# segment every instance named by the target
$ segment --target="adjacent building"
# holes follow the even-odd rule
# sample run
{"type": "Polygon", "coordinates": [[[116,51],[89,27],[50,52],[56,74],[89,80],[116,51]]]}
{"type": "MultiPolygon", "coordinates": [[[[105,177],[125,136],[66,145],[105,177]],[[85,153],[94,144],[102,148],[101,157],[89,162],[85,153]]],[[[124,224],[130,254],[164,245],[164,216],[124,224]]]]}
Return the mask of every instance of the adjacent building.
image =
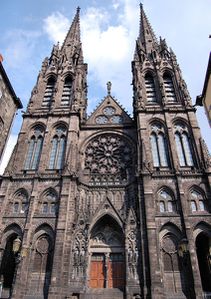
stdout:
{"type": "Polygon", "coordinates": [[[204,85],[202,93],[202,95],[198,96],[197,97],[196,101],[196,105],[203,106],[204,106],[205,110],[210,126],[211,126],[211,53],[210,53],[208,65],[206,74],[205,79],[204,85]]]}
{"type": "Polygon", "coordinates": [[[124,299],[152,298],[156,299],[211,298],[211,266],[210,262],[211,242],[211,160],[205,144],[202,139],[193,106],[174,53],[168,47],[164,39],[157,40],[141,5],[140,33],[135,46],[135,54],[132,62],[133,102],[133,118],[128,115],[113,96],[111,82],[107,82],[107,93],[101,103],[91,115],[87,118],[87,65],[84,61],[80,36],[79,8],[62,46],[54,46],[49,58],[44,59],[26,111],[23,116],[23,123],[17,143],[3,177],[0,196],[1,268],[2,298],[27,299],[65,299],[124,299]]]}
{"type": "Polygon", "coordinates": [[[20,100],[16,95],[14,90],[6,73],[2,64],[2,57],[0,54],[0,163],[2,158],[4,151],[9,135],[12,124],[17,110],[18,109],[22,108],[22,105],[20,100]]]}

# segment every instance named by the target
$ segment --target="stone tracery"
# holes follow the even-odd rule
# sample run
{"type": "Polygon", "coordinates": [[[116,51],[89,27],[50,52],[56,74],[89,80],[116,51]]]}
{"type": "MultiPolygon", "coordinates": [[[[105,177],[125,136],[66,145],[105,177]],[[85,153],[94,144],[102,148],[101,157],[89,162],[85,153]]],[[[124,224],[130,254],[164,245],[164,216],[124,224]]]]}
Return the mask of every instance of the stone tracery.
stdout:
{"type": "Polygon", "coordinates": [[[113,134],[103,134],[93,139],[88,145],[85,152],[85,169],[90,172],[92,181],[96,183],[104,182],[109,183],[115,182],[118,183],[123,183],[128,181],[130,172],[133,162],[133,151],[131,146],[127,140],[117,135],[113,134]]]}

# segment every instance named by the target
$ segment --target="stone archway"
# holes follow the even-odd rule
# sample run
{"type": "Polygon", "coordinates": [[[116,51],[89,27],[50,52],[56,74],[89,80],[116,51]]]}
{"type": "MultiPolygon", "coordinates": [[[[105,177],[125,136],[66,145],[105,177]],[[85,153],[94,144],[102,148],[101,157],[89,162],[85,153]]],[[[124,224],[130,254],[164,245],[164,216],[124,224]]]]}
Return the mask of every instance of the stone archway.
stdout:
{"type": "Polygon", "coordinates": [[[211,293],[211,237],[206,234],[202,232],[197,236],[196,241],[196,248],[198,261],[201,279],[202,287],[204,292],[206,292],[211,293]]]}
{"type": "Polygon", "coordinates": [[[123,290],[125,285],[125,254],[124,237],[121,228],[113,218],[107,215],[106,215],[97,222],[93,228],[91,232],[89,247],[90,256],[89,275],[89,288],[101,288],[108,289],[117,288],[123,290]]]}

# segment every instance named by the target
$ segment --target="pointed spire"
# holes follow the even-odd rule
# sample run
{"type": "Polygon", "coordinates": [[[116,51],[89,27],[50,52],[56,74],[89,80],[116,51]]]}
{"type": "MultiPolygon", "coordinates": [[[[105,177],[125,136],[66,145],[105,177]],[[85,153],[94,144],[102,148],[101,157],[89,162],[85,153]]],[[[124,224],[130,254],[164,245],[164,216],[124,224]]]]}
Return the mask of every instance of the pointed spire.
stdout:
{"type": "Polygon", "coordinates": [[[143,7],[143,5],[144,4],[140,3],[140,27],[139,36],[138,40],[140,41],[140,46],[143,47],[146,52],[149,53],[154,49],[156,49],[158,45],[158,42],[156,37],[151,26],[145,13],[143,7]]]}
{"type": "Polygon", "coordinates": [[[62,47],[62,49],[69,44],[79,44],[81,42],[80,39],[80,7],[77,7],[76,13],[72,23],[64,41],[62,47]]]}

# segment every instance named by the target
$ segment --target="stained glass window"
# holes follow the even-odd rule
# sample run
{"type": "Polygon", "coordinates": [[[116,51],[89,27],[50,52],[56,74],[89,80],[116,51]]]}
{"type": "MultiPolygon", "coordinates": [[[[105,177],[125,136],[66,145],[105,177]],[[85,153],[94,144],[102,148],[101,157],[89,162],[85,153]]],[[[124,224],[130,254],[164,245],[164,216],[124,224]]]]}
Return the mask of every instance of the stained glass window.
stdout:
{"type": "Polygon", "coordinates": [[[25,169],[28,170],[30,169],[33,170],[37,169],[39,162],[42,148],[43,140],[42,131],[39,129],[35,129],[34,134],[31,138],[29,142],[28,150],[25,162],[25,169]]]}
{"type": "Polygon", "coordinates": [[[49,166],[50,169],[62,169],[63,160],[65,151],[66,143],[66,129],[62,127],[58,127],[56,130],[56,134],[53,138],[52,141],[52,145],[50,157],[49,166]]]}

